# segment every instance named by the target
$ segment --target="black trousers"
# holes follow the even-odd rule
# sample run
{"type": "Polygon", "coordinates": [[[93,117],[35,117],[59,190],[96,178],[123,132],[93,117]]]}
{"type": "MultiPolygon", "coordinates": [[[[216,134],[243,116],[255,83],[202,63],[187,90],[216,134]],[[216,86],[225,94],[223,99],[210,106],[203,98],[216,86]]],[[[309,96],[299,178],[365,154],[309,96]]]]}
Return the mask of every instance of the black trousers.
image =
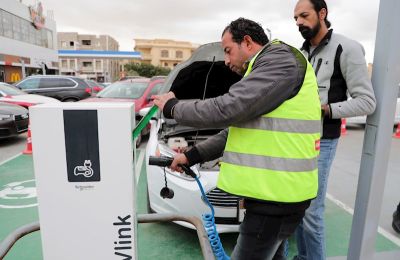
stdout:
{"type": "Polygon", "coordinates": [[[240,233],[235,247],[231,256],[231,260],[271,260],[269,259],[278,260],[285,259],[283,241],[291,236],[300,222],[304,215],[304,211],[289,215],[280,216],[270,215],[262,215],[247,211],[243,221],[240,227],[240,233]]]}

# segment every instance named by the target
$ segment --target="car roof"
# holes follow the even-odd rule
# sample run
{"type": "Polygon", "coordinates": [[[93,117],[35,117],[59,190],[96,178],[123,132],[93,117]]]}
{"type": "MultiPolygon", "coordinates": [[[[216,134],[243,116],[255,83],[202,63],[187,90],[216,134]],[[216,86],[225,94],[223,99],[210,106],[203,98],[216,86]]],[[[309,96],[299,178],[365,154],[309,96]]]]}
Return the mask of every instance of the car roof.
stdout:
{"type": "Polygon", "coordinates": [[[150,82],[150,79],[148,78],[144,78],[145,77],[141,78],[135,78],[122,80],[119,82],[150,82]]]}

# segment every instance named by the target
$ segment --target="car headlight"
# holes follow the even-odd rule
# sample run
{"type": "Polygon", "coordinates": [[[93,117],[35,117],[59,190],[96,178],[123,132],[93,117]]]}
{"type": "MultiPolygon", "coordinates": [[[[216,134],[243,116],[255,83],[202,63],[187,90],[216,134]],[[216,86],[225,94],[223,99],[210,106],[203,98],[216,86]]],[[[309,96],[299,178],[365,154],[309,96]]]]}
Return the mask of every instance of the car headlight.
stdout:
{"type": "Polygon", "coordinates": [[[12,115],[4,114],[0,114],[0,120],[5,120],[12,119],[13,116],[12,115]]]}
{"type": "MultiPolygon", "coordinates": [[[[177,153],[165,145],[159,144],[158,145],[154,155],[158,156],[162,155],[160,156],[175,157],[173,156],[177,153]]],[[[194,181],[196,180],[192,177],[184,173],[180,173],[175,171],[173,171],[169,168],[165,167],[165,172],[168,174],[174,175],[174,176],[190,181],[194,181]]],[[[191,168],[197,176],[199,178],[200,178],[200,174],[198,170],[198,169],[193,166],[191,168]]]]}

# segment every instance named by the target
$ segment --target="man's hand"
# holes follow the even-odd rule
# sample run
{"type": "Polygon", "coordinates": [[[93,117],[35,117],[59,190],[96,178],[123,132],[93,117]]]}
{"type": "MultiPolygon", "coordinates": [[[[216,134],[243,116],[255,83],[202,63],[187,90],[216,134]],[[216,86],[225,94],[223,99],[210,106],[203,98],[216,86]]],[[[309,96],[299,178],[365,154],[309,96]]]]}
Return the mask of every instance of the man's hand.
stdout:
{"type": "Polygon", "coordinates": [[[174,156],[174,159],[170,167],[172,170],[177,171],[181,173],[183,172],[183,170],[182,168],[178,166],[178,164],[183,165],[183,164],[187,164],[189,163],[187,158],[183,153],[179,153],[174,156]]]}
{"type": "Polygon", "coordinates": [[[169,100],[176,97],[175,96],[173,92],[168,92],[168,93],[160,95],[154,95],[150,98],[154,99],[153,101],[155,105],[157,105],[161,111],[163,110],[164,106],[168,100],[169,100]]]}

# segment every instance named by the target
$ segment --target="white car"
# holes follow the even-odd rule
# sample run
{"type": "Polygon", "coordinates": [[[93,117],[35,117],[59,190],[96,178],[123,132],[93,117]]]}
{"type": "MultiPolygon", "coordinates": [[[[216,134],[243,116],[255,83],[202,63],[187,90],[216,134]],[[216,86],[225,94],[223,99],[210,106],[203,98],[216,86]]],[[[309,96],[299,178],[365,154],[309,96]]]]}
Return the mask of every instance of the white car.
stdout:
{"type": "MultiPolygon", "coordinates": [[[[150,211],[161,213],[182,213],[201,217],[202,214],[211,212],[209,208],[202,198],[200,190],[195,180],[191,177],[172,171],[168,168],[148,165],[149,156],[172,156],[176,153],[191,147],[196,143],[206,139],[222,130],[213,128],[201,129],[180,125],[174,120],[164,118],[159,112],[151,124],[150,134],[146,150],[148,194],[150,211]],[[165,187],[164,170],[166,175],[167,185],[174,193],[173,199],[165,199],[160,196],[161,189],[165,187]]],[[[238,81],[240,77],[229,69],[224,63],[224,55],[220,43],[211,43],[199,47],[188,61],[180,64],[170,73],[165,82],[161,92],[173,91],[179,100],[199,99],[219,96],[227,92],[232,84],[238,81]]],[[[244,212],[240,198],[226,193],[216,188],[219,171],[219,159],[209,162],[195,165],[191,168],[197,175],[203,186],[209,200],[214,207],[217,227],[218,232],[237,232],[239,224],[243,220],[244,212]]],[[[191,228],[192,226],[184,222],[176,222],[179,224],[191,228]]]]}
{"type": "MultiPolygon", "coordinates": [[[[354,117],[346,118],[346,124],[366,124],[366,116],[356,116],[358,117],[354,117]]],[[[400,123],[400,85],[399,87],[399,91],[397,101],[396,110],[394,120],[394,125],[396,125],[400,123]]]]}
{"type": "Polygon", "coordinates": [[[33,105],[41,104],[46,103],[56,103],[60,102],[59,100],[52,98],[39,95],[32,94],[28,94],[25,92],[13,86],[6,83],[0,82],[0,102],[4,102],[19,105],[28,108],[33,105]]]}

